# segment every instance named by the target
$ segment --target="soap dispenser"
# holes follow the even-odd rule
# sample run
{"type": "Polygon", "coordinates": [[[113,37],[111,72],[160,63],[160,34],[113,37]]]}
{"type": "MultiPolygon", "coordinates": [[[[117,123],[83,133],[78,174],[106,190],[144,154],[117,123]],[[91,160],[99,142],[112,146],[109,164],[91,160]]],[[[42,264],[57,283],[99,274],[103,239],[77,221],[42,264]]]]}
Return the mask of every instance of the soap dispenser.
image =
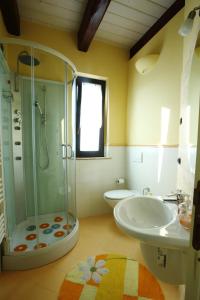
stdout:
{"type": "Polygon", "coordinates": [[[180,204],[178,205],[178,209],[179,221],[180,223],[185,229],[190,230],[191,226],[192,216],[192,203],[189,196],[187,194],[184,198],[184,201],[180,204]]]}

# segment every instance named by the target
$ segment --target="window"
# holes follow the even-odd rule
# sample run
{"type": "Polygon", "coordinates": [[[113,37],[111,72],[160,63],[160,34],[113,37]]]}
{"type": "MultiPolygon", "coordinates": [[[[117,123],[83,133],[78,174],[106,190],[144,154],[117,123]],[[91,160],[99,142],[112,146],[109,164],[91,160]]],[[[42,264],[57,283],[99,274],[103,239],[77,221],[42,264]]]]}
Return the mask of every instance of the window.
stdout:
{"type": "Polygon", "coordinates": [[[77,102],[76,125],[76,157],[104,157],[104,118],[105,96],[105,92],[106,82],[102,80],[93,79],[84,77],[78,77],[76,82],[77,88],[77,102]]]}

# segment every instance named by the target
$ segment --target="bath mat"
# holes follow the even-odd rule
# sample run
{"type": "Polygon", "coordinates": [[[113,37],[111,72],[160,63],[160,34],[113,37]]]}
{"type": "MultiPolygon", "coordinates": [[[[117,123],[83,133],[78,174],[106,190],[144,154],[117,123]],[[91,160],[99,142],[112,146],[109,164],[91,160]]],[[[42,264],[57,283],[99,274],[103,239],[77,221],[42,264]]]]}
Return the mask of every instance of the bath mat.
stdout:
{"type": "Polygon", "coordinates": [[[164,300],[164,298],[160,285],[154,276],[148,271],[146,267],[134,260],[119,254],[106,254],[104,255],[98,255],[95,257],[89,257],[85,262],[81,262],[75,266],[73,270],[67,274],[64,281],[61,286],[58,299],[61,300],[137,300],[145,300],[149,299],[160,300],[164,300]]]}

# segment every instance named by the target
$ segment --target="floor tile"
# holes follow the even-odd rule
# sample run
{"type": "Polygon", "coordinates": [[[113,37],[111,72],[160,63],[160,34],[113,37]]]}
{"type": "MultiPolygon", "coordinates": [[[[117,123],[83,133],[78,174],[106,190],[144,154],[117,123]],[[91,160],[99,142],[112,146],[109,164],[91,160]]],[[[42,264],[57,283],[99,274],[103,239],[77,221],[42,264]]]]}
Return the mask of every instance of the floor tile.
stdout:
{"type": "MultiPolygon", "coordinates": [[[[118,253],[126,255],[144,264],[145,264],[140,250],[139,241],[124,234],[117,228],[112,215],[103,215],[105,216],[91,217],[80,220],[80,237],[77,244],[68,254],[56,261],[46,266],[40,268],[24,271],[4,272],[0,273],[0,300],[53,300],[57,299],[58,292],[66,273],[70,271],[79,261],[84,260],[89,256],[106,253],[118,253]]],[[[179,287],[160,282],[162,289],[167,300],[180,300],[180,294],[179,287]]]]}

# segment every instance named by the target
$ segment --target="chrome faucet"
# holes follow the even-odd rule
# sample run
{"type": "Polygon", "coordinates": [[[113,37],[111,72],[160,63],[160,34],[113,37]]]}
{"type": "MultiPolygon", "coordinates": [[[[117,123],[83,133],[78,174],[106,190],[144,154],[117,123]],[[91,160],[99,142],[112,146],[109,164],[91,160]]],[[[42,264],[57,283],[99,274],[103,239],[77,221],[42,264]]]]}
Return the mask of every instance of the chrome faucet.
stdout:
{"type": "Polygon", "coordinates": [[[176,203],[178,205],[183,202],[184,202],[185,198],[185,197],[189,197],[189,195],[183,192],[181,191],[183,190],[178,190],[174,193],[166,195],[166,199],[164,196],[163,201],[168,202],[176,203]]]}
{"type": "Polygon", "coordinates": [[[145,187],[144,189],[143,187],[143,195],[148,195],[150,192],[150,188],[149,187],[145,187]]]}

